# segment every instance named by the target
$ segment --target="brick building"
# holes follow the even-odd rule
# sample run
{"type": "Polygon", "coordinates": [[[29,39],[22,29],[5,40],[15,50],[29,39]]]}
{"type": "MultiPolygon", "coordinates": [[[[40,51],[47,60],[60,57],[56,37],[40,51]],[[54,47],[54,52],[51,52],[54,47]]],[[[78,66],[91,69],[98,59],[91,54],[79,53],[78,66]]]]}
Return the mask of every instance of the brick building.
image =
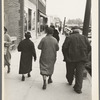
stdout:
{"type": "Polygon", "coordinates": [[[24,35],[26,31],[30,31],[31,32],[32,36],[36,36],[37,32],[38,24],[36,24],[41,22],[42,23],[38,26],[41,27],[40,25],[44,25],[46,16],[46,0],[4,0],[4,24],[5,26],[8,30],[8,34],[10,34],[10,36],[14,36],[17,37],[17,43],[19,43],[24,37],[24,35]],[[42,15],[43,19],[42,21],[40,20],[42,15]]]}
{"type": "Polygon", "coordinates": [[[18,41],[22,38],[22,34],[19,33],[22,33],[22,28],[23,28],[21,24],[22,20],[21,22],[22,17],[21,14],[21,9],[20,11],[21,7],[21,3],[22,4],[21,0],[20,1],[19,3],[19,0],[4,0],[4,24],[8,31],[8,35],[9,34],[12,36],[17,36],[18,37],[18,41]]]}

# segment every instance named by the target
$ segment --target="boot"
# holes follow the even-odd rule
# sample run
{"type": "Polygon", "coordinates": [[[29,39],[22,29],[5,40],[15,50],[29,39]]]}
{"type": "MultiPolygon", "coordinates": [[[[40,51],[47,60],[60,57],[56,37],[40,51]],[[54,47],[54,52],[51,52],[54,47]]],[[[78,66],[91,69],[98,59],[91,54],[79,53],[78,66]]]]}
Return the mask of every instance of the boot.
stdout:
{"type": "Polygon", "coordinates": [[[43,90],[46,89],[46,80],[44,80],[44,83],[42,88],[43,90]]]}
{"type": "Polygon", "coordinates": [[[42,88],[43,90],[46,89],[46,77],[47,76],[43,75],[43,87],[42,88]]]}
{"type": "Polygon", "coordinates": [[[25,77],[26,76],[22,75],[22,81],[25,81],[25,77]]]}
{"type": "Polygon", "coordinates": [[[51,76],[49,76],[48,83],[49,84],[53,82],[51,76]]]}
{"type": "Polygon", "coordinates": [[[30,73],[28,73],[28,77],[31,77],[30,73]]]}

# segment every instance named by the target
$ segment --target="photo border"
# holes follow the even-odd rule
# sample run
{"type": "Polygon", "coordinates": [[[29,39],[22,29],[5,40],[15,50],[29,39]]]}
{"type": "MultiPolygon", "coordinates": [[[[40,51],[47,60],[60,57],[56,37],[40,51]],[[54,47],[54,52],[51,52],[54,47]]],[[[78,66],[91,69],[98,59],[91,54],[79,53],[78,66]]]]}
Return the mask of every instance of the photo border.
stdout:
{"type": "MultiPolygon", "coordinates": [[[[2,63],[2,28],[3,30],[2,23],[2,0],[0,0],[0,67],[1,65],[0,70],[0,78],[1,76],[0,81],[0,100],[2,100],[3,96],[2,98],[2,90],[3,92],[2,85],[3,85],[2,82],[2,66],[3,68],[2,63]]],[[[98,20],[99,23],[96,23],[97,27],[98,26],[96,31],[99,31],[98,33],[98,37],[96,36],[98,42],[97,46],[98,44],[98,49],[99,53],[98,51],[99,55],[98,53],[99,58],[98,56],[97,58],[95,57],[98,61],[95,62],[96,63],[97,62],[99,65],[99,66],[97,66],[98,68],[98,72],[100,72],[100,68],[99,67],[100,67],[100,60],[99,62],[100,58],[100,53],[99,49],[100,51],[100,42],[99,44],[100,40],[100,33],[99,35],[100,30],[100,17],[99,18],[100,14],[100,4],[99,0],[97,0],[98,2],[96,5],[99,4],[98,5],[97,9],[98,7],[98,12],[97,10],[98,14],[96,13],[93,14],[98,15],[98,17],[97,15],[99,22],[98,20]]],[[[95,99],[93,99],[93,96],[95,96],[94,98],[97,96],[97,94],[96,93],[99,93],[98,94],[98,97],[96,98],[99,98],[99,100],[100,100],[100,96],[99,94],[100,88],[100,73],[98,73],[98,77],[96,78],[99,80],[96,80],[97,84],[99,83],[99,85],[97,86],[96,87],[97,88],[99,86],[99,89],[97,89],[97,92],[95,93],[95,90],[94,92],[93,89],[92,90],[92,93],[94,93],[92,96],[92,100],[97,100],[95,99]]],[[[95,28],[93,32],[92,31],[93,34],[92,35],[96,33],[95,30],[95,28]]],[[[95,83],[93,81],[96,81],[92,79],[92,84],[93,83],[95,83]]],[[[92,5],[94,1],[95,3],[96,1],[96,0],[93,0],[92,5]]],[[[95,5],[94,5],[93,9],[95,6],[95,5]]],[[[95,22],[91,23],[94,24],[94,23],[95,22]]],[[[95,44],[96,44],[96,43],[94,40],[95,44]]],[[[93,88],[94,88],[93,86],[92,88],[93,88]]],[[[93,20],[94,22],[94,19],[93,20]]]]}
{"type": "Polygon", "coordinates": [[[0,0],[0,67],[1,65],[0,70],[0,100],[2,100],[2,0],[0,0]]]}

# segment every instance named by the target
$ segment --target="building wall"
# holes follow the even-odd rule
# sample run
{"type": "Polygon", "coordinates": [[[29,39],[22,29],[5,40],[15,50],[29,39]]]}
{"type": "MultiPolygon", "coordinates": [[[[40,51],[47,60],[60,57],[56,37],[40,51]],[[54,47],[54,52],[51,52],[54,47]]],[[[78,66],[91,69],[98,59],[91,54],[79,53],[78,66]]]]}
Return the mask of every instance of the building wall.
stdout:
{"type": "Polygon", "coordinates": [[[36,1],[38,0],[28,0],[35,5],[36,5],[36,1]]]}
{"type": "Polygon", "coordinates": [[[32,12],[33,10],[35,8],[35,12],[36,10],[36,6],[35,7],[34,8],[33,3],[35,6],[36,4],[36,0],[8,0],[4,0],[4,24],[5,26],[8,30],[8,34],[10,34],[10,36],[16,36],[17,38],[17,43],[19,43],[24,37],[25,32],[24,31],[24,10],[25,6],[29,8],[32,8],[32,12]],[[28,1],[28,5],[27,2],[27,1],[28,1]]]}
{"type": "Polygon", "coordinates": [[[23,14],[24,0],[4,0],[4,24],[8,31],[8,33],[10,36],[14,36],[17,37],[17,45],[23,38],[23,14]]]}
{"type": "Polygon", "coordinates": [[[18,43],[19,42],[24,38],[24,17],[23,19],[24,13],[24,0],[19,0],[20,6],[19,15],[20,13],[20,20],[18,21],[19,23],[19,34],[17,35],[18,39],[18,43]]]}
{"type": "Polygon", "coordinates": [[[19,11],[20,7],[19,0],[4,0],[4,23],[5,27],[8,29],[8,34],[10,34],[12,36],[17,36],[18,33],[19,35],[19,30],[20,32],[19,27],[20,14],[19,11]]]}
{"type": "Polygon", "coordinates": [[[42,5],[44,4],[39,1],[38,2],[38,7],[39,11],[43,13],[44,14],[46,14],[46,6],[42,5]]]}

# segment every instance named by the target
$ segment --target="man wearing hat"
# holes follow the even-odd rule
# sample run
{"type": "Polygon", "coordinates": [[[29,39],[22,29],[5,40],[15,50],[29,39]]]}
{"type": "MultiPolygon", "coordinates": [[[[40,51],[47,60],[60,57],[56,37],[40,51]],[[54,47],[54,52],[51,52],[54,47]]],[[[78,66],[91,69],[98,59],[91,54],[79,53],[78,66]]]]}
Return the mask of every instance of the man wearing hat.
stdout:
{"type": "Polygon", "coordinates": [[[26,32],[28,33],[25,33],[25,39],[20,42],[18,46],[18,51],[21,52],[20,66],[19,70],[19,74],[22,74],[22,81],[26,80],[25,79],[24,73],[25,75],[26,73],[28,77],[31,77],[30,73],[32,70],[32,57],[34,57],[34,61],[36,61],[36,54],[35,50],[34,43],[30,40],[31,36],[30,32],[26,32]]]}
{"type": "Polygon", "coordinates": [[[88,53],[90,52],[91,48],[90,44],[87,38],[88,37],[84,37],[86,36],[80,34],[80,30],[78,29],[74,29],[73,31],[67,39],[67,41],[65,38],[65,40],[62,47],[62,51],[64,51],[64,55],[66,64],[66,77],[68,81],[69,85],[73,85],[72,84],[74,77],[74,71],[76,71],[75,78],[75,80],[74,91],[78,93],[82,93],[81,88],[82,90],[83,76],[83,71],[85,63],[88,61],[88,53]]]}

